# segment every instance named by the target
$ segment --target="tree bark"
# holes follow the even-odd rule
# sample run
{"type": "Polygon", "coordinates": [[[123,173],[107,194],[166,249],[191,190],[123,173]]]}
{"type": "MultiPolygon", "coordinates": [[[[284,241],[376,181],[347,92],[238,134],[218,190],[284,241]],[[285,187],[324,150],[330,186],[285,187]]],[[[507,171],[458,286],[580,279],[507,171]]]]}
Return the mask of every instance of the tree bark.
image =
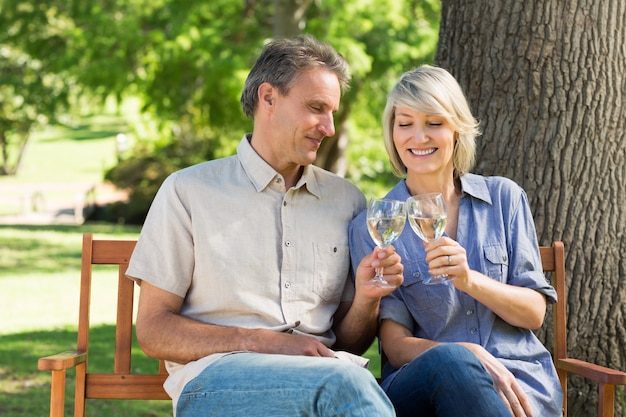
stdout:
{"type": "MultiPolygon", "coordinates": [[[[478,138],[476,172],[487,175],[502,175],[513,179],[526,190],[534,215],[540,244],[547,245],[554,240],[564,240],[567,252],[568,302],[568,339],[570,356],[622,370],[626,369],[626,296],[624,272],[626,268],[626,208],[624,195],[626,139],[626,4],[621,0],[581,0],[574,2],[559,0],[500,1],[482,0],[443,0],[439,43],[435,63],[452,72],[466,91],[474,113],[481,123],[483,135],[478,138]]],[[[571,378],[569,394],[570,415],[595,415],[596,387],[571,378]]],[[[624,391],[618,391],[616,405],[619,416],[624,402],[624,391]]],[[[545,340],[551,336],[550,322],[538,334],[545,340]]]]}
{"type": "Polygon", "coordinates": [[[0,175],[8,175],[9,164],[8,157],[8,145],[5,131],[2,129],[0,129],[0,154],[2,158],[1,162],[0,171],[0,175]]]}
{"type": "Polygon", "coordinates": [[[308,8],[313,2],[313,0],[273,0],[275,10],[274,33],[275,36],[293,36],[301,33],[305,26],[305,13],[308,8]]]}

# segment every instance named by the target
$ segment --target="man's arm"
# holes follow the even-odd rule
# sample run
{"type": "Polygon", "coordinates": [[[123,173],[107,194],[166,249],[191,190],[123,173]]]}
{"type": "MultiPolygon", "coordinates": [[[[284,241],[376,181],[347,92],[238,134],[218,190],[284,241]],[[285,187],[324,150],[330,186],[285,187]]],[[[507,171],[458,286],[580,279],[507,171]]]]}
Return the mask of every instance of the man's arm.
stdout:
{"type": "Polygon", "coordinates": [[[147,355],[161,359],[182,363],[186,363],[219,352],[246,351],[283,354],[333,357],[333,353],[319,341],[311,337],[284,333],[263,329],[248,329],[213,325],[194,320],[180,315],[183,298],[152,285],[144,281],[141,285],[136,330],[138,340],[141,347],[147,355]]]}
{"type": "Polygon", "coordinates": [[[364,284],[373,278],[377,267],[383,267],[385,280],[397,287],[403,282],[403,266],[401,262],[401,258],[396,252],[394,246],[389,246],[381,250],[375,248],[372,254],[365,256],[361,261],[356,271],[355,288],[355,295],[352,303],[341,303],[334,317],[334,330],[338,340],[333,347],[334,350],[345,350],[360,355],[368,349],[377,333],[380,299],[392,292],[394,288],[380,288],[364,284]]]}

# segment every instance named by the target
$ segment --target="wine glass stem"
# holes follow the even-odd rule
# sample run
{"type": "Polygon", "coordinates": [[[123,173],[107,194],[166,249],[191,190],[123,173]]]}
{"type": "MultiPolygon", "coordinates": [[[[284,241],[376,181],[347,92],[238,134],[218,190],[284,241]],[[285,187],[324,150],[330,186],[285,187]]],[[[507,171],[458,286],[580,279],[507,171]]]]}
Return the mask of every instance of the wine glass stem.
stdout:
{"type": "Polygon", "coordinates": [[[376,273],[375,279],[384,281],[383,270],[382,266],[375,269],[376,273]]]}

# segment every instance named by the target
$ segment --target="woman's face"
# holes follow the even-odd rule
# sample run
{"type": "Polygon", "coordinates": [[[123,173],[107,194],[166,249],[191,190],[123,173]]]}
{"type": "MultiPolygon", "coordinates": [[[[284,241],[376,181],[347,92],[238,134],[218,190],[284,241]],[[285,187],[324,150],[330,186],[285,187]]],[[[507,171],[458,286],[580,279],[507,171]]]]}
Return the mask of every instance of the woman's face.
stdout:
{"type": "Polygon", "coordinates": [[[431,175],[452,173],[454,168],[453,154],[455,142],[454,130],[448,121],[443,117],[430,115],[419,112],[407,107],[396,107],[393,129],[393,140],[397,151],[409,174],[422,174],[431,175]]]}

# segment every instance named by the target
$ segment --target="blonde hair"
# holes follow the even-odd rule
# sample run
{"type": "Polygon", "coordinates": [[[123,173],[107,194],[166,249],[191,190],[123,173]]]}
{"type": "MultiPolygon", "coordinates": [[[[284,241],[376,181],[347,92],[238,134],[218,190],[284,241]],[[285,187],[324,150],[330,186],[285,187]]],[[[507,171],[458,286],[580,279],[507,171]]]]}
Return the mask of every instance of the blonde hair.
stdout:
{"type": "Polygon", "coordinates": [[[383,115],[384,142],[395,175],[401,177],[407,174],[407,168],[403,163],[395,147],[393,140],[393,131],[395,119],[395,111],[397,107],[406,107],[425,114],[443,117],[450,123],[454,130],[456,142],[453,155],[454,177],[457,178],[468,172],[472,168],[475,158],[475,138],[480,134],[478,121],[473,116],[466,98],[460,86],[454,77],[445,69],[428,65],[423,65],[410,71],[404,73],[389,93],[383,115]]]}

